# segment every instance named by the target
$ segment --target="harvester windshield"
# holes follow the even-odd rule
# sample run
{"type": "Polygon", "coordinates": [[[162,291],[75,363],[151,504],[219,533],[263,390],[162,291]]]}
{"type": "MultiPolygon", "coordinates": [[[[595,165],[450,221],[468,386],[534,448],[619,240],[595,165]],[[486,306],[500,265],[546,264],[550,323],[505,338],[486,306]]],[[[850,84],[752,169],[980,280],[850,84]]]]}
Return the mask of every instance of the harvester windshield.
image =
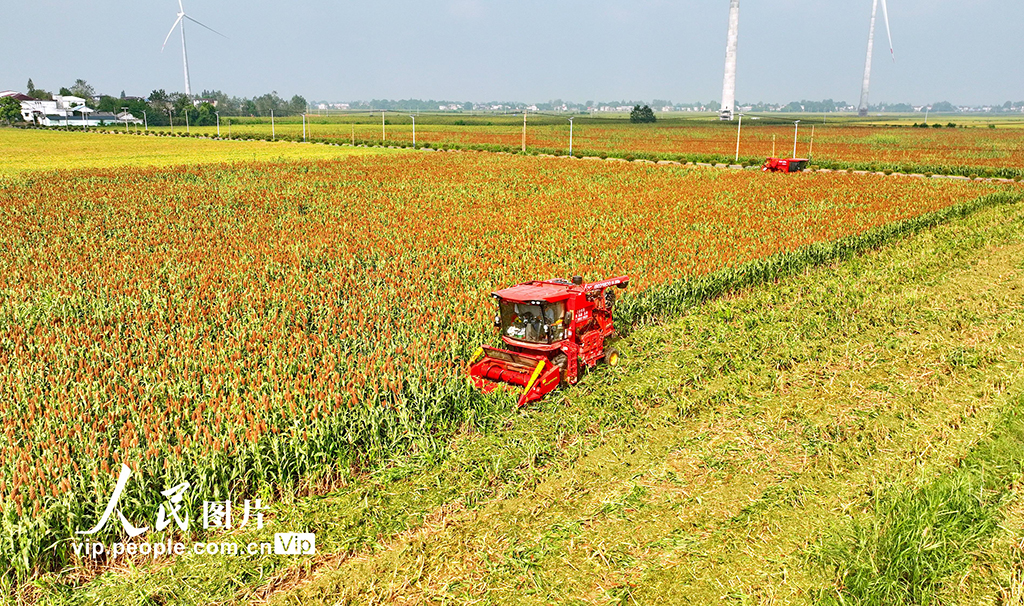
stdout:
{"type": "Polygon", "coordinates": [[[520,302],[501,300],[499,304],[502,335],[517,340],[534,343],[548,343],[563,340],[565,306],[565,302],[545,303],[541,305],[520,302]]]}

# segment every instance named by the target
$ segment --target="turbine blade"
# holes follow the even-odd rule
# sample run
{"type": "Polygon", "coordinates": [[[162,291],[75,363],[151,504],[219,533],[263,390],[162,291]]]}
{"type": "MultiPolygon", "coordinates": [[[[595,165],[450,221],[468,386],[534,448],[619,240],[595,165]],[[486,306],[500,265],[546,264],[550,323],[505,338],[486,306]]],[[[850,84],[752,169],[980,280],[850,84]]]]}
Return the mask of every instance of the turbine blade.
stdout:
{"type": "Polygon", "coordinates": [[[178,0],[179,6],[179,11],[180,13],[184,13],[184,10],[182,4],[182,0],[178,0]]]}
{"type": "Polygon", "coordinates": [[[889,23],[886,0],[882,0],[882,5],[883,13],[890,45],[890,50],[894,63],[896,62],[893,45],[890,26],[889,23]]]}
{"type": "Polygon", "coordinates": [[[227,39],[227,36],[211,28],[187,15],[183,15],[184,17],[200,26],[205,28],[214,33],[223,37],[227,39]]]}
{"type": "Polygon", "coordinates": [[[161,48],[161,52],[163,51],[173,31],[178,25],[182,21],[182,16],[179,16],[170,29],[161,48]]]}

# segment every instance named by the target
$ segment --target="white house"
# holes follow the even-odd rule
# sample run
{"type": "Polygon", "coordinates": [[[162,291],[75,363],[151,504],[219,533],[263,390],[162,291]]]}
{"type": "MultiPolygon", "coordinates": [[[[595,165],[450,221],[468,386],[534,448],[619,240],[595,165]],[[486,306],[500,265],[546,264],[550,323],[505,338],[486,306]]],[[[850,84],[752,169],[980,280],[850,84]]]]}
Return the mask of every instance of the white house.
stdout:
{"type": "MultiPolygon", "coordinates": [[[[99,112],[83,107],[83,111],[76,110],[65,114],[55,114],[36,116],[35,122],[40,126],[55,127],[70,127],[79,128],[83,127],[114,126],[125,123],[123,119],[119,119],[115,114],[108,112],[99,112]]],[[[129,118],[128,123],[139,123],[137,119],[129,118]]]]}
{"type": "Polygon", "coordinates": [[[126,119],[129,124],[140,124],[144,122],[129,113],[115,114],[107,112],[98,112],[88,107],[84,98],[67,95],[55,95],[52,100],[38,100],[14,91],[3,91],[0,96],[12,96],[21,102],[21,112],[24,120],[41,126],[54,127],[59,126],[84,127],[106,125],[114,125],[118,123],[124,123],[126,119]]]}
{"type": "Polygon", "coordinates": [[[76,112],[81,115],[93,113],[93,111],[85,105],[85,99],[80,97],[55,95],[52,100],[44,100],[30,99],[21,101],[23,118],[27,121],[46,126],[66,125],[76,112]]]}

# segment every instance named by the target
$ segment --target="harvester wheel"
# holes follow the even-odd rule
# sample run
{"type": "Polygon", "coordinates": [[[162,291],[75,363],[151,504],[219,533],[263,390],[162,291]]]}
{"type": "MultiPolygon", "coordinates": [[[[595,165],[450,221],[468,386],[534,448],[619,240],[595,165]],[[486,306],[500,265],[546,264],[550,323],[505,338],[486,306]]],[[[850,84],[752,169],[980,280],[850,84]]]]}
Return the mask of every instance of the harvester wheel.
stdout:
{"type": "Polygon", "coordinates": [[[618,351],[613,348],[609,348],[606,352],[604,356],[604,362],[608,365],[612,367],[618,366],[620,359],[620,355],[618,351]]]}
{"type": "Polygon", "coordinates": [[[557,366],[560,370],[560,376],[561,380],[565,380],[568,366],[568,361],[567,357],[564,353],[560,353],[552,358],[552,363],[557,366]]]}

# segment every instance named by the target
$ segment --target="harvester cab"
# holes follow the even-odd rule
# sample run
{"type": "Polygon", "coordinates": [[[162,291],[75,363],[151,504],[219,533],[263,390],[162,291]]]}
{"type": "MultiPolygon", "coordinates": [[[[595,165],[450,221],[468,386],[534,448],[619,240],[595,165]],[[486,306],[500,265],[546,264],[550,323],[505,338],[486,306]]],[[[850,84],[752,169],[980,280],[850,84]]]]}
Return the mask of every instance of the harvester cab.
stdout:
{"type": "Polygon", "coordinates": [[[628,275],[587,284],[578,276],[569,281],[560,279],[530,282],[493,292],[499,308],[494,323],[506,348],[483,346],[478,349],[471,360],[470,373],[475,385],[486,393],[503,383],[523,387],[518,406],[537,400],[557,388],[563,380],[574,385],[578,380],[583,366],[592,367],[602,361],[612,365],[617,365],[619,354],[609,343],[617,334],[614,327],[612,313],[616,298],[613,287],[626,288],[629,281],[628,275]]]}
{"type": "Polygon", "coordinates": [[[762,171],[769,172],[782,172],[786,173],[799,172],[805,170],[809,161],[808,159],[798,158],[781,159],[772,157],[774,158],[768,158],[762,167],[762,171]]]}

